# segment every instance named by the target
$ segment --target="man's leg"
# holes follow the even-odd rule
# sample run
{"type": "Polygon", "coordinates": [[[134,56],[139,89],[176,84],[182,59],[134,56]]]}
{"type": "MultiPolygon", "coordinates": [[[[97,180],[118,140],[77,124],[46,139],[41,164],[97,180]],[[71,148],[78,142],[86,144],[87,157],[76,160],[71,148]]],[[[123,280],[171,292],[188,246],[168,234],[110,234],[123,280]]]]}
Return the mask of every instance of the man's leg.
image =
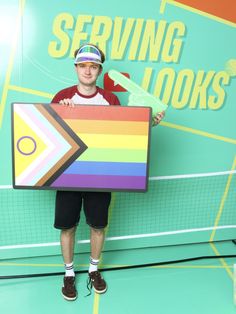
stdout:
{"type": "Polygon", "coordinates": [[[74,247],[75,237],[76,227],[72,227],[74,228],[61,230],[61,248],[64,261],[65,264],[68,264],[73,262],[74,251],[74,247]]]}
{"type": "Polygon", "coordinates": [[[99,260],[102,250],[104,242],[105,237],[105,233],[104,229],[96,229],[91,227],[90,230],[90,239],[91,253],[91,257],[96,260],[99,260]]]}
{"type": "Polygon", "coordinates": [[[98,270],[99,261],[103,247],[105,237],[105,233],[104,229],[107,225],[108,221],[108,211],[111,199],[111,193],[107,192],[88,192],[85,194],[84,205],[84,209],[86,217],[87,222],[90,227],[91,254],[90,259],[89,274],[89,278],[88,287],[93,287],[96,293],[103,293],[107,290],[107,286],[105,281],[98,270]]]}
{"type": "Polygon", "coordinates": [[[76,299],[77,297],[77,292],[75,286],[75,277],[73,261],[74,253],[74,247],[75,237],[76,227],[73,227],[73,228],[65,230],[61,230],[61,247],[65,268],[65,274],[63,282],[62,292],[63,296],[66,300],[72,301],[76,299]]]}
{"type": "Polygon", "coordinates": [[[94,290],[98,293],[102,293],[106,292],[107,288],[107,286],[105,281],[98,270],[98,266],[103,246],[105,237],[105,233],[104,229],[96,229],[91,227],[90,236],[91,254],[90,259],[89,274],[89,278],[90,290],[93,285],[94,290]]]}
{"type": "Polygon", "coordinates": [[[65,299],[70,300],[75,300],[77,296],[77,293],[75,285],[75,276],[73,264],[74,248],[75,237],[76,227],[78,225],[80,218],[80,214],[82,203],[82,193],[73,191],[62,191],[58,190],[56,194],[55,215],[54,227],[61,230],[61,249],[65,265],[65,275],[63,281],[62,293],[65,299]]]}

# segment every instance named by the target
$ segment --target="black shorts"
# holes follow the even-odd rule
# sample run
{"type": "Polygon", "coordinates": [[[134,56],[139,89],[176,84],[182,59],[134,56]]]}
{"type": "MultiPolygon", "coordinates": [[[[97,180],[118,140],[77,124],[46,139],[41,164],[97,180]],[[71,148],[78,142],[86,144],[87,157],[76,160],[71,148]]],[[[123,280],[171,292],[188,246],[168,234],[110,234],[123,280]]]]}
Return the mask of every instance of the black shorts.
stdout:
{"type": "Polygon", "coordinates": [[[83,207],[86,219],[87,224],[94,228],[98,229],[105,228],[108,222],[108,211],[111,199],[111,192],[95,192],[67,191],[57,191],[56,195],[55,218],[54,227],[58,229],[69,229],[76,226],[79,222],[81,209],[83,203],[83,207]]]}

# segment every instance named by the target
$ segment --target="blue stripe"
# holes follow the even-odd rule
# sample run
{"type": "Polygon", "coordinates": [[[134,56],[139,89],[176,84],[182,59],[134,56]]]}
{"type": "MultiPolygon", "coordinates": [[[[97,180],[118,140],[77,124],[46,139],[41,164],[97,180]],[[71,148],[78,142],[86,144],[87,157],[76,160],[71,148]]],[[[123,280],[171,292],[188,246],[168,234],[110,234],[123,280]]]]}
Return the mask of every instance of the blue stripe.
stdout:
{"type": "Polygon", "coordinates": [[[63,173],[68,174],[76,174],[99,175],[112,175],[141,176],[145,176],[146,174],[146,163],[142,163],[110,162],[95,162],[81,161],[77,161],[73,163],[72,163],[70,167],[63,173]]]}

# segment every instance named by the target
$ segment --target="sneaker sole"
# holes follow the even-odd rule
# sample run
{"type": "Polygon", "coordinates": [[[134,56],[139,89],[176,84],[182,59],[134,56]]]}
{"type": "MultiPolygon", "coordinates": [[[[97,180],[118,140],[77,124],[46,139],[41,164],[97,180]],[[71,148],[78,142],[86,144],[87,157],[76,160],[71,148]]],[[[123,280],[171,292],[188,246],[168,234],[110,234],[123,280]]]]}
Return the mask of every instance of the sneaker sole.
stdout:
{"type": "Polygon", "coordinates": [[[68,301],[73,301],[77,299],[77,294],[75,297],[71,298],[66,296],[62,293],[63,298],[68,301]]]}
{"type": "Polygon", "coordinates": [[[107,290],[107,288],[106,288],[103,290],[96,290],[93,286],[93,289],[96,293],[101,294],[105,293],[107,290]]]}

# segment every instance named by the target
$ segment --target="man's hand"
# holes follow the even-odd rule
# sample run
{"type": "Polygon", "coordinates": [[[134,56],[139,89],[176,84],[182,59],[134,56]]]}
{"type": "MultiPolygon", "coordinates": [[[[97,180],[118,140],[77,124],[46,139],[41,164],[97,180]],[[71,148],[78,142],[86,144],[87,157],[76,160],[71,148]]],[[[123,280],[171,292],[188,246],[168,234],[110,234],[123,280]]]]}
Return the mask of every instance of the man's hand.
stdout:
{"type": "Polygon", "coordinates": [[[162,119],[163,119],[165,115],[165,111],[161,111],[163,112],[157,113],[157,114],[153,119],[153,126],[155,126],[160,123],[162,119]]]}
{"type": "Polygon", "coordinates": [[[74,107],[75,106],[72,100],[67,98],[67,99],[60,100],[59,104],[70,107],[74,107]]]}

